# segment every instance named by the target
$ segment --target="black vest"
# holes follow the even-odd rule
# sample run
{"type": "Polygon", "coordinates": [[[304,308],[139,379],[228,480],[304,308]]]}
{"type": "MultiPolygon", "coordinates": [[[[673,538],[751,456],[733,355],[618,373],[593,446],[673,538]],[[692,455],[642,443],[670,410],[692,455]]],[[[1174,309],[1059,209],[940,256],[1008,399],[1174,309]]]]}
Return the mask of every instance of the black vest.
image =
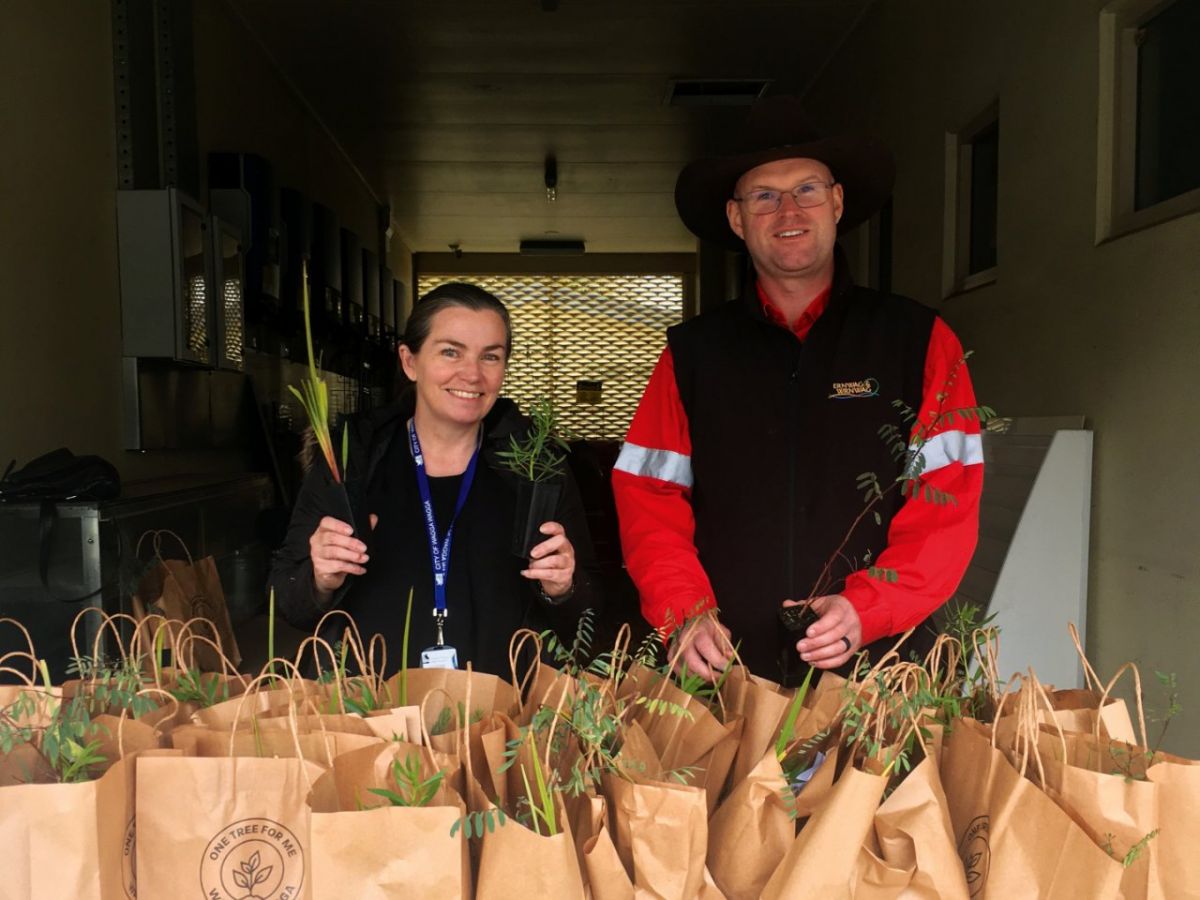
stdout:
{"type": "MultiPolygon", "coordinates": [[[[885,488],[901,470],[877,432],[889,422],[909,430],[891,401],[900,400],[917,410],[922,398],[924,365],[935,313],[913,301],[853,286],[840,263],[828,306],[802,344],[791,332],[766,320],[752,284],[744,296],[667,331],[679,392],[688,420],[692,445],[693,495],[698,556],[712,582],[723,623],[731,628],[742,658],[753,672],[794,684],[806,669],[777,618],[780,601],[810,597],[826,562],[834,554],[865,505],[855,481],[862,472],[875,472],[885,488]]],[[[833,582],[822,593],[840,592],[846,575],[876,558],[885,547],[888,523],[903,501],[897,489],[878,506],[880,524],[869,512],[855,529],[832,570],[833,582]]],[[[887,637],[868,648],[876,656],[895,642],[887,637]]]]}

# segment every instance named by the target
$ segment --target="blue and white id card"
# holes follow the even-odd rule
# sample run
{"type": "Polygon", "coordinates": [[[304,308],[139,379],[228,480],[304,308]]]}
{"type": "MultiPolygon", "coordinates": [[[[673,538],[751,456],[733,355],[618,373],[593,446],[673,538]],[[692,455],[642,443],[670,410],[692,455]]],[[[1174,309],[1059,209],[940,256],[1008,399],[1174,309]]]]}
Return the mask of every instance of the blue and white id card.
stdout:
{"type": "Polygon", "coordinates": [[[420,667],[425,668],[458,669],[457,651],[453,646],[438,645],[422,650],[420,658],[420,667]]]}

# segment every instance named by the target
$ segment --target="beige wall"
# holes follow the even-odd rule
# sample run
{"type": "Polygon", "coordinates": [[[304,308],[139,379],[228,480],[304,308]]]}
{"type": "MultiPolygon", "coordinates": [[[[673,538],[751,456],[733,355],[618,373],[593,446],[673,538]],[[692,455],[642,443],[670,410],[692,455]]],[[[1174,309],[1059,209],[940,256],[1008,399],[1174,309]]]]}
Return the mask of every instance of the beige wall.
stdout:
{"type": "Polygon", "coordinates": [[[113,93],[110,13],[107,4],[25,1],[6,4],[0,35],[0,121],[5,123],[0,150],[0,360],[0,467],[12,457],[22,461],[58,446],[115,456],[120,442],[120,312],[117,283],[113,93]]]}
{"type": "MultiPolygon", "coordinates": [[[[126,480],[182,472],[232,472],[246,468],[242,454],[218,452],[128,452],[121,449],[121,340],[115,204],[116,182],[111,11],[108,3],[65,0],[18,0],[5,4],[0,39],[0,121],[7,123],[0,147],[0,192],[5,208],[0,220],[0,385],[0,468],[13,456],[20,462],[58,446],[101,454],[116,462],[126,480]]],[[[280,184],[298,188],[331,208],[374,249],[377,238],[376,204],[371,192],[335,144],[286,85],[224,2],[195,3],[195,40],[198,130],[202,170],[209,150],[258,152],[275,163],[280,184]]],[[[396,276],[411,284],[411,255],[398,236],[391,243],[389,261],[396,276]]]]}
{"type": "MultiPolygon", "coordinates": [[[[806,105],[829,130],[842,127],[878,132],[896,151],[900,175],[895,195],[894,288],[938,307],[976,357],[971,361],[979,398],[1007,415],[1085,414],[1095,431],[1088,649],[1101,673],[1111,673],[1125,660],[1136,660],[1152,682],[1152,668],[1175,673],[1186,689],[1183,715],[1170,727],[1167,748],[1200,750],[1200,657],[1194,646],[1200,627],[1200,530],[1198,526],[1200,419],[1195,413],[1194,387],[1200,374],[1200,214],[1196,213],[1095,246],[1100,3],[1095,0],[1016,0],[963,3],[959,0],[880,0],[810,92],[806,105]],[[999,273],[997,283],[941,301],[944,137],[998,97],[1000,125],[999,273]]],[[[1147,687],[1148,703],[1160,706],[1157,687],[1147,687]]],[[[1064,632],[1063,653],[1072,652],[1064,632]]]]}

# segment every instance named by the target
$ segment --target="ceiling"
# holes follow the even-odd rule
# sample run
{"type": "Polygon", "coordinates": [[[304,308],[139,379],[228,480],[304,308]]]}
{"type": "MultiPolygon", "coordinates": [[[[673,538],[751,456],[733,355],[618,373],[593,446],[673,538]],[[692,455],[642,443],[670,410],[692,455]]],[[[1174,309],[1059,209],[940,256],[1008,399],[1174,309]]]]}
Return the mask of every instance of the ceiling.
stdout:
{"type": "Polygon", "coordinates": [[[589,252],[689,252],[696,244],[676,218],[671,192],[682,164],[720,145],[721,134],[744,117],[744,106],[673,107],[664,103],[672,78],[770,78],[768,93],[802,93],[852,30],[871,0],[462,0],[452,3],[421,0],[232,0],[233,6],[392,211],[400,235],[414,252],[442,252],[454,243],[471,252],[513,252],[521,239],[583,238],[589,252]],[[547,201],[543,160],[550,153],[558,160],[557,201],[547,201]]]}

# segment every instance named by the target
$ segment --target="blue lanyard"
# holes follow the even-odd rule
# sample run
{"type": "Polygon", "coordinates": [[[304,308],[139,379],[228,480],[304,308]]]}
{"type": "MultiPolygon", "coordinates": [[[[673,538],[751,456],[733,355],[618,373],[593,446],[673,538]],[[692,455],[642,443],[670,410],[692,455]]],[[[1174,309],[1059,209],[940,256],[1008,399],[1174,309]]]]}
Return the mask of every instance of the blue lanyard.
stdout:
{"type": "Polygon", "coordinates": [[[442,624],[448,613],[446,606],[446,583],[454,526],[463,508],[474,477],[479,451],[479,442],[463,474],[453,516],[443,539],[439,539],[432,501],[429,482],[419,441],[413,419],[409,419],[407,426],[412,454],[415,464],[418,487],[425,519],[434,577],[434,596],[435,604],[433,613],[438,625],[438,644],[442,643],[442,624]]]}

